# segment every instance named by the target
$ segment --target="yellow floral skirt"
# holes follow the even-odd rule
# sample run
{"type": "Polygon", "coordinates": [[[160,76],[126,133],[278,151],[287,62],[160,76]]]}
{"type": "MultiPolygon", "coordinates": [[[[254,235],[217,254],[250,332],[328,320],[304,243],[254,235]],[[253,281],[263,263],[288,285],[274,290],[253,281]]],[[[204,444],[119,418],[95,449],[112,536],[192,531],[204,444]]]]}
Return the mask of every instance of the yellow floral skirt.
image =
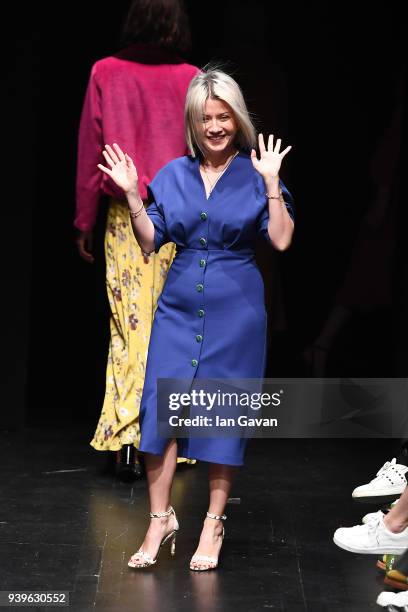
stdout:
{"type": "Polygon", "coordinates": [[[122,202],[112,199],[109,206],[105,239],[106,275],[107,292],[111,311],[110,328],[111,333],[106,377],[106,386],[104,402],[99,421],[91,444],[96,450],[117,451],[125,444],[133,444],[137,449],[140,441],[139,411],[144,381],[147,354],[152,323],[158,300],[175,253],[175,245],[170,243],[162,247],[158,254],[152,253],[148,258],[144,257],[133,233],[127,206],[122,202]]]}

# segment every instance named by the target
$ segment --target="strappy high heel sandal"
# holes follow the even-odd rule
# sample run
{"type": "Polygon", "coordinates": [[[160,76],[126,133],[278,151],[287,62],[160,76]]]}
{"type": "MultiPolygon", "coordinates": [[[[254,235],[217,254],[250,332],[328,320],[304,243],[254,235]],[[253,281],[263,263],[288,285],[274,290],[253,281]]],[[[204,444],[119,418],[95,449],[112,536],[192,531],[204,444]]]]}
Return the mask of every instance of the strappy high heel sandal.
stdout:
{"type": "Polygon", "coordinates": [[[175,556],[176,540],[176,534],[179,529],[179,525],[177,519],[174,509],[171,507],[165,512],[154,513],[150,512],[149,515],[152,518],[160,518],[172,515],[174,515],[175,523],[174,527],[171,532],[164,536],[160,544],[156,557],[153,560],[152,556],[145,552],[141,548],[129,559],[128,566],[131,568],[140,569],[150,567],[156,563],[161,549],[166,542],[170,541],[170,551],[172,556],[175,556]]]}
{"type": "MultiPolygon", "coordinates": [[[[202,555],[193,555],[190,562],[190,569],[194,571],[206,571],[211,570],[217,568],[218,564],[218,557],[214,557],[202,555]],[[202,566],[196,567],[191,564],[198,562],[205,564],[202,566]]],[[[206,516],[212,519],[225,521],[227,517],[225,514],[221,515],[217,515],[207,512],[206,516]]],[[[225,530],[223,525],[221,538],[223,542],[225,535],[225,530]]]]}

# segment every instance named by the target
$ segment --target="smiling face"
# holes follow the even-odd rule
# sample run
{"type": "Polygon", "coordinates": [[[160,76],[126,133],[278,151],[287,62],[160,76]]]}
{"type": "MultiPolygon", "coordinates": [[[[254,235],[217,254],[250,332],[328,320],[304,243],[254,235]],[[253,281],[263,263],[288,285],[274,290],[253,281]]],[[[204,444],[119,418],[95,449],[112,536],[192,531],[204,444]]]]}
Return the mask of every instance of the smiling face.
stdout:
{"type": "Polygon", "coordinates": [[[231,154],[235,149],[234,142],[238,127],[234,114],[230,106],[224,100],[208,98],[205,103],[203,121],[198,123],[196,127],[200,141],[200,145],[205,153],[209,155],[222,156],[231,154]]]}

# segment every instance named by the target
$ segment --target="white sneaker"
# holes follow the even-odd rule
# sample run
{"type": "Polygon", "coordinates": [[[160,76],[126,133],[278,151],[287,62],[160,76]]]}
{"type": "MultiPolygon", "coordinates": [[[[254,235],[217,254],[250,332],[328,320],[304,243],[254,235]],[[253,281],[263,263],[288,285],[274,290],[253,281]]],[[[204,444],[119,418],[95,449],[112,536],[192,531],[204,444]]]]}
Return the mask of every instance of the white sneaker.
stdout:
{"type": "Polygon", "coordinates": [[[382,517],[378,517],[376,521],[374,520],[364,525],[360,525],[349,528],[341,528],[337,529],[334,535],[333,540],[336,545],[345,550],[356,553],[365,554],[394,554],[401,555],[408,547],[408,527],[400,533],[394,533],[388,530],[385,525],[382,517]]]}
{"type": "Polygon", "coordinates": [[[399,607],[408,606],[408,590],[403,592],[396,593],[392,592],[381,592],[377,599],[377,604],[383,607],[391,605],[399,607]]]}
{"type": "Polygon", "coordinates": [[[380,510],[378,511],[373,513],[369,513],[362,517],[362,524],[366,525],[367,524],[374,521],[375,522],[379,519],[383,518],[386,515],[380,510]]]}
{"type": "MultiPolygon", "coordinates": [[[[362,522],[363,524],[367,524],[372,521],[376,521],[378,518],[382,518],[385,514],[382,510],[378,510],[380,511],[369,513],[364,516],[363,515],[362,522]]],[[[391,508],[395,506],[399,500],[398,499],[391,503],[391,508]]]]}
{"type": "Polygon", "coordinates": [[[390,495],[398,495],[403,493],[407,485],[407,481],[405,475],[408,471],[408,466],[396,463],[396,458],[393,458],[391,462],[386,462],[382,468],[378,472],[375,478],[368,483],[355,488],[352,494],[352,498],[365,497],[383,496],[390,495]]]}

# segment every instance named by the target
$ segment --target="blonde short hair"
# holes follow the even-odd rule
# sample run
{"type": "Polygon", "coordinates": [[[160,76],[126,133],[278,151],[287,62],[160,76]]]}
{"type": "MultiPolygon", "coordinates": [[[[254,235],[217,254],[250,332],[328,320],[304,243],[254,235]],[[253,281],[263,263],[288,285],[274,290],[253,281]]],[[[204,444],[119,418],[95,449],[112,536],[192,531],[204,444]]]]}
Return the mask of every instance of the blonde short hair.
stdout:
{"type": "Polygon", "coordinates": [[[194,158],[201,152],[200,139],[196,128],[197,124],[203,121],[205,102],[209,99],[218,99],[227,103],[233,111],[238,128],[236,139],[236,145],[240,148],[251,148],[256,146],[256,132],[245,103],[244,97],[238,84],[231,76],[218,69],[210,68],[199,73],[190,83],[187,93],[185,107],[185,127],[187,144],[194,158]]]}

